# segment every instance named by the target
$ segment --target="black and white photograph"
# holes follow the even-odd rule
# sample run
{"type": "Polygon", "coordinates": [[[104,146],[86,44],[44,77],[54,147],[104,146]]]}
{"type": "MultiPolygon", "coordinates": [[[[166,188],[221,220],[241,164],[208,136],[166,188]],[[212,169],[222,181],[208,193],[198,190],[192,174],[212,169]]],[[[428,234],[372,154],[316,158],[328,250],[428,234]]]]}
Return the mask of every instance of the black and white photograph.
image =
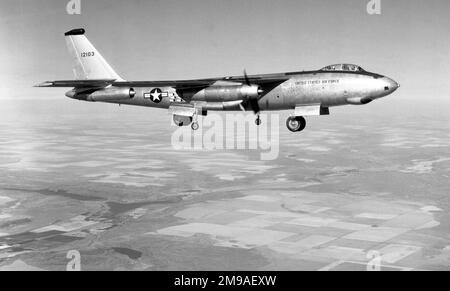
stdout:
{"type": "Polygon", "coordinates": [[[164,271],[166,287],[185,288],[256,287],[281,285],[283,271],[323,271],[450,271],[450,17],[449,0],[96,0],[0,0],[0,271],[164,271]]]}

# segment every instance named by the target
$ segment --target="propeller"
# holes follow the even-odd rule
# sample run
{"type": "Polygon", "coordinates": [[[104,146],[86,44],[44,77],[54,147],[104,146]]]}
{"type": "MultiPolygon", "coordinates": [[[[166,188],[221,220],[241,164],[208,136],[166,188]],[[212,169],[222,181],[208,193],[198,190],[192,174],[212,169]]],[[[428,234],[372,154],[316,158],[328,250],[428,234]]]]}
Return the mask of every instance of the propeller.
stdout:
{"type": "Polygon", "coordinates": [[[244,77],[246,85],[250,86],[251,84],[247,74],[246,69],[244,69],[244,77]]]}
{"type": "MultiPolygon", "coordinates": [[[[248,103],[250,107],[254,113],[254,114],[258,114],[260,112],[260,108],[258,102],[258,97],[249,97],[248,99],[248,103]]],[[[245,83],[247,86],[251,86],[251,84],[246,71],[244,68],[244,75],[245,83]]]]}

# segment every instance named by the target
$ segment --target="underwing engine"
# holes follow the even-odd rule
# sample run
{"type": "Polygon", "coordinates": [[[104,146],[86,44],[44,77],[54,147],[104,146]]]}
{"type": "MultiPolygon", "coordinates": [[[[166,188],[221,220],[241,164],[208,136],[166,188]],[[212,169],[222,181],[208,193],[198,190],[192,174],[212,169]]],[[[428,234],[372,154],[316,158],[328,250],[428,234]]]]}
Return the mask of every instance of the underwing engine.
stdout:
{"type": "Polygon", "coordinates": [[[211,86],[201,90],[197,92],[192,92],[192,100],[198,101],[217,102],[226,102],[231,101],[244,100],[254,98],[258,98],[263,92],[260,86],[251,84],[252,85],[239,85],[217,86],[211,86]]]}

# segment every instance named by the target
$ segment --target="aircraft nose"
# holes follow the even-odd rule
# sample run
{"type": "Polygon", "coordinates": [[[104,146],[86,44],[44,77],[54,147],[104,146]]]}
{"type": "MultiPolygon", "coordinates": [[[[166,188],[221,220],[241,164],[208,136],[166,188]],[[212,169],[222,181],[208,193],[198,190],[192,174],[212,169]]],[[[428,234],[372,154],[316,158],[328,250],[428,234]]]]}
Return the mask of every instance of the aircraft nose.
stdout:
{"type": "Polygon", "coordinates": [[[400,84],[394,80],[390,78],[386,77],[384,79],[385,87],[385,91],[389,91],[391,93],[398,89],[400,86],[400,84]]]}

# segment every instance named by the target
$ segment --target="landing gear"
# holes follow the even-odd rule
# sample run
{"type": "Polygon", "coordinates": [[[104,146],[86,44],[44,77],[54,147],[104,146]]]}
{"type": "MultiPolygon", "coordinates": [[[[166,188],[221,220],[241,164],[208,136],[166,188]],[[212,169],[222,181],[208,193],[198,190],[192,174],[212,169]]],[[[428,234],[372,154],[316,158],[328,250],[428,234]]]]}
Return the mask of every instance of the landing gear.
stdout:
{"type": "Polygon", "coordinates": [[[259,115],[257,115],[257,117],[255,121],[255,123],[257,126],[261,125],[262,122],[259,115]]]}
{"type": "Polygon", "coordinates": [[[195,111],[192,116],[180,115],[174,114],[173,117],[174,124],[180,127],[185,126],[191,126],[191,129],[195,131],[199,129],[198,116],[198,115],[195,111]]]}
{"type": "Polygon", "coordinates": [[[306,121],[304,117],[300,116],[290,116],[286,121],[286,125],[288,129],[292,132],[299,132],[305,129],[306,125],[306,121]]]}
{"type": "Polygon", "coordinates": [[[191,125],[192,130],[196,131],[197,130],[199,129],[199,125],[198,122],[193,122],[191,125]]]}
{"type": "Polygon", "coordinates": [[[187,116],[173,115],[173,120],[175,124],[176,125],[180,127],[184,126],[188,126],[192,121],[192,117],[187,116]]]}
{"type": "Polygon", "coordinates": [[[193,121],[191,125],[191,129],[194,131],[198,130],[199,129],[198,116],[196,111],[193,116],[193,121]]]}

